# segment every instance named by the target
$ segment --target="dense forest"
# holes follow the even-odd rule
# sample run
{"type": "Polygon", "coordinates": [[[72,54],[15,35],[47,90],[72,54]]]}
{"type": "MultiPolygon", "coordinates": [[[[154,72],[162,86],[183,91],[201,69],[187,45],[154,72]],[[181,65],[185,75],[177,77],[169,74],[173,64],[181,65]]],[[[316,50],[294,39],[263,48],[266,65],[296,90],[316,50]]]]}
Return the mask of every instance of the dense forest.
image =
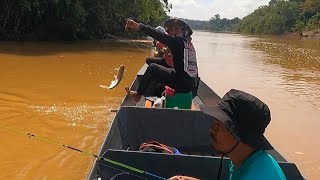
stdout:
{"type": "Polygon", "coordinates": [[[308,31],[309,30],[320,28],[320,0],[271,0],[268,5],[262,6],[249,15],[243,18],[240,23],[240,31],[244,33],[263,34],[281,34],[287,32],[297,32],[301,34],[304,30],[308,31]]]}
{"type": "Polygon", "coordinates": [[[209,21],[205,21],[193,20],[185,19],[185,21],[189,24],[192,29],[203,30],[207,30],[219,32],[237,32],[239,31],[239,27],[240,19],[237,17],[232,19],[222,18],[221,17],[219,14],[215,14],[209,21]]]}
{"type": "Polygon", "coordinates": [[[157,25],[167,17],[166,14],[171,8],[171,4],[166,0],[79,0],[0,0],[0,40],[55,40],[94,39],[101,38],[104,33],[108,33],[117,35],[125,33],[124,30],[125,19],[129,17],[135,18],[142,22],[152,25],[157,25]]]}
{"type": "MultiPolygon", "coordinates": [[[[0,0],[0,40],[58,40],[93,39],[99,39],[106,33],[117,35],[137,35],[137,33],[124,34],[124,28],[125,19],[129,17],[135,18],[142,22],[155,26],[160,24],[168,17],[167,14],[172,7],[168,0],[68,0],[0,0]]],[[[315,29],[320,29],[320,0],[271,0],[268,5],[262,6],[247,16],[242,19],[236,18],[231,19],[221,18],[219,14],[214,15],[210,20],[206,21],[190,20],[184,19],[193,29],[229,32],[236,32],[256,34],[281,34],[287,32],[298,32],[300,35],[304,31],[315,29]]]]}
{"type": "Polygon", "coordinates": [[[241,20],[238,18],[231,19],[221,18],[219,14],[214,15],[209,21],[204,21],[186,20],[192,28],[202,30],[207,30],[228,32],[229,31],[245,33],[256,34],[282,34],[286,32],[296,32],[302,35],[302,31],[307,31],[320,28],[320,0],[271,0],[268,5],[262,6],[257,9],[253,12],[241,20]]]}

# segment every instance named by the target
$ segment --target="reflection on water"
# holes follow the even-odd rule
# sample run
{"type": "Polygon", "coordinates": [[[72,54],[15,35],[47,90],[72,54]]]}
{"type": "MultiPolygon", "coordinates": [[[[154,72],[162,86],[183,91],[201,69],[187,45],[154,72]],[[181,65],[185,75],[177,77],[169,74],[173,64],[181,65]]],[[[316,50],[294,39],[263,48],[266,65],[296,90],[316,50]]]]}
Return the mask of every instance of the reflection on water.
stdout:
{"type": "MultiPolygon", "coordinates": [[[[70,105],[71,106],[65,105],[58,105],[54,104],[51,106],[30,106],[31,109],[37,112],[46,116],[52,116],[50,115],[57,117],[61,116],[61,119],[66,119],[64,120],[69,121],[68,126],[74,126],[72,127],[81,126],[87,128],[97,129],[97,128],[106,126],[105,121],[104,124],[98,124],[99,120],[104,119],[109,115],[111,110],[112,106],[105,104],[113,104],[110,101],[100,105],[96,105],[80,104],[74,106],[70,105]],[[86,119],[92,119],[92,124],[84,124],[82,123],[86,121],[86,119]]],[[[114,104],[118,102],[122,99],[117,98],[114,100],[114,104]]]]}
{"type": "MultiPolygon", "coordinates": [[[[39,42],[35,43],[25,42],[0,42],[0,122],[10,127],[35,134],[52,140],[97,154],[114,113],[109,111],[118,107],[125,93],[124,87],[130,85],[136,73],[143,64],[145,57],[150,54],[150,49],[138,49],[123,43],[119,43],[91,41],[84,41],[75,43],[65,43],[61,42],[53,43],[39,42]],[[106,90],[99,87],[100,84],[108,84],[114,79],[115,69],[124,64],[127,70],[121,83],[114,90],[106,90]]],[[[0,160],[0,166],[1,170],[0,179],[84,179],[89,171],[94,159],[58,146],[35,140],[19,134],[15,134],[4,129],[0,129],[0,160]]]]}
{"type": "MultiPolygon", "coordinates": [[[[261,40],[255,41],[252,45],[252,47],[257,48],[255,49],[261,50],[267,53],[271,58],[267,59],[271,62],[269,63],[278,64],[285,68],[291,69],[293,70],[297,70],[301,69],[313,71],[319,71],[320,69],[320,47],[318,46],[318,49],[312,49],[303,47],[299,47],[298,45],[292,44],[281,44],[278,42],[268,41],[268,39],[263,39],[261,40]]],[[[313,41],[315,45],[318,44],[317,41],[313,41]]],[[[313,48],[316,48],[317,46],[313,46],[313,48]]]]}
{"type": "Polygon", "coordinates": [[[193,39],[199,60],[199,66],[201,78],[222,97],[230,88],[240,89],[255,95],[268,104],[271,110],[272,120],[265,133],[276,149],[282,153],[288,160],[296,163],[304,175],[310,179],[317,179],[320,175],[320,157],[317,150],[320,146],[320,132],[317,130],[320,125],[319,119],[320,113],[320,40],[276,37],[263,37],[245,36],[234,34],[230,34],[202,32],[196,32],[193,39]]]}
{"type": "MultiPolygon", "coordinates": [[[[0,122],[14,128],[29,132],[66,144],[95,153],[97,153],[114,114],[109,111],[118,107],[125,93],[124,87],[130,85],[138,70],[142,65],[146,56],[150,55],[150,50],[136,48],[124,43],[118,43],[90,41],[73,43],[48,43],[42,42],[32,43],[18,42],[20,43],[0,42],[0,122]],[[122,81],[119,86],[112,90],[106,90],[99,87],[100,84],[109,84],[116,72],[114,69],[124,64],[127,70],[122,81]]],[[[318,154],[320,132],[318,132],[320,111],[320,52],[319,41],[314,40],[274,37],[257,37],[218,33],[200,32],[194,32],[193,39],[199,61],[200,77],[221,96],[231,88],[240,89],[255,95],[268,104],[271,110],[272,120],[266,132],[267,136],[275,147],[279,151],[289,160],[296,163],[304,175],[310,179],[317,179],[320,175],[320,158],[318,154]]],[[[63,148],[38,141],[0,129],[0,169],[1,167],[0,179],[84,179],[92,164],[93,159],[63,148]]]]}
{"type": "Polygon", "coordinates": [[[278,65],[284,69],[280,72],[284,81],[279,84],[286,92],[294,94],[308,102],[312,103],[319,111],[320,107],[320,88],[319,86],[320,82],[320,43],[318,40],[306,39],[298,39],[286,38],[277,39],[273,38],[266,38],[255,41],[251,44],[253,48],[264,52],[268,55],[264,60],[266,64],[274,64],[278,65]]]}

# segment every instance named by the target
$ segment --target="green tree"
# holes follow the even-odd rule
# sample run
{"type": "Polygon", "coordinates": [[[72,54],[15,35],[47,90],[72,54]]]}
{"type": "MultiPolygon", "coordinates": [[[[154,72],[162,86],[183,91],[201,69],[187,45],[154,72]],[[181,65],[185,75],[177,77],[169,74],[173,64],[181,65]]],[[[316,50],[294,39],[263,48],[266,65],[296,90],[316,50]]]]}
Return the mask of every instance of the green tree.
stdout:
{"type": "Polygon", "coordinates": [[[299,20],[296,22],[294,29],[296,29],[294,30],[298,32],[301,37],[302,35],[302,33],[305,27],[305,23],[303,21],[299,20]]]}
{"type": "Polygon", "coordinates": [[[274,6],[278,1],[281,1],[279,0],[271,0],[269,3],[270,6],[274,6]]]}
{"type": "Polygon", "coordinates": [[[271,15],[273,15],[277,14],[283,18],[280,19],[283,19],[284,23],[283,27],[282,27],[284,31],[288,31],[295,25],[296,21],[299,17],[300,11],[298,4],[294,2],[291,2],[279,1],[274,7],[271,11],[271,15]]]}
{"type": "Polygon", "coordinates": [[[214,19],[219,20],[221,16],[219,15],[221,14],[217,14],[213,16],[216,18],[214,19]]]}
{"type": "Polygon", "coordinates": [[[268,17],[265,22],[265,30],[264,32],[268,34],[280,34],[284,32],[285,30],[285,18],[277,14],[273,14],[269,16],[268,17]]]}
{"type": "Polygon", "coordinates": [[[46,0],[0,0],[0,40],[15,40],[27,38],[34,39],[36,38],[44,40],[59,39],[69,40],[74,39],[82,39],[101,38],[105,32],[115,34],[119,34],[124,33],[123,29],[126,18],[131,17],[137,18],[141,21],[155,25],[161,23],[172,6],[167,0],[135,0],[133,1],[121,0],[46,0]]]}
{"type": "Polygon", "coordinates": [[[303,5],[302,12],[303,10],[303,15],[305,19],[309,19],[316,14],[320,12],[320,0],[306,0],[304,4],[303,5]]]}
{"type": "Polygon", "coordinates": [[[320,13],[319,13],[315,14],[315,15],[311,17],[307,23],[307,29],[310,30],[318,28],[320,28],[320,13]]]}
{"type": "Polygon", "coordinates": [[[264,33],[265,31],[265,22],[272,9],[270,6],[261,6],[252,13],[245,17],[240,21],[240,31],[244,33],[258,33],[256,34],[264,33]]]}
{"type": "Polygon", "coordinates": [[[275,0],[270,1],[268,6],[262,6],[257,9],[252,13],[242,19],[240,23],[240,31],[246,33],[255,33],[259,34],[263,33],[272,34],[280,34],[285,32],[290,31],[295,27],[297,20],[301,19],[300,15],[301,11],[300,5],[303,1],[295,0],[293,1],[275,0]]]}

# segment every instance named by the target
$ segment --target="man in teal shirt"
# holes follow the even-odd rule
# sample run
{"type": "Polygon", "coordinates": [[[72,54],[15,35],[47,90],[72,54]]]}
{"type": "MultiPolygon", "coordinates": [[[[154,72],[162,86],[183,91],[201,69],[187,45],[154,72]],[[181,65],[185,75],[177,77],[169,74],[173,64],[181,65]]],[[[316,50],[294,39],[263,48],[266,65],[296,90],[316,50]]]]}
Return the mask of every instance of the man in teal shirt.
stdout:
{"type": "Polygon", "coordinates": [[[278,164],[273,157],[263,150],[258,150],[251,155],[237,168],[235,168],[234,164],[230,161],[230,172],[229,179],[231,180],[235,180],[239,179],[240,180],[245,179],[250,180],[254,179],[265,180],[282,180],[286,179],[283,173],[278,164]]]}
{"type": "MultiPolygon", "coordinates": [[[[222,157],[227,156],[230,158],[229,175],[229,180],[251,180],[255,179],[262,180],[286,180],[285,176],[275,159],[264,150],[272,150],[273,148],[263,134],[271,119],[269,109],[267,105],[257,98],[242,91],[232,89],[227,93],[226,93],[216,106],[210,106],[200,105],[201,111],[214,119],[213,123],[209,130],[210,135],[212,139],[212,145],[214,149],[221,153],[222,157]]],[[[175,176],[169,179],[178,180],[195,180],[195,178],[180,176],[175,176]]],[[[221,169],[221,163],[220,167],[217,179],[220,179],[221,169]]]]}

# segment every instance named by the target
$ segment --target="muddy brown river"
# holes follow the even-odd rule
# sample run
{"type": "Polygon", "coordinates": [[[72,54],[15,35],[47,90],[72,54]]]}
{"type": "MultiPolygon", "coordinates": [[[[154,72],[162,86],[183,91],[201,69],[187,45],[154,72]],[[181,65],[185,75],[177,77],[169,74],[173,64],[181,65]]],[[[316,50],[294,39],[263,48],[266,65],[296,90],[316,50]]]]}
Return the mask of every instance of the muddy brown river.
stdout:
{"type": "MultiPolygon", "coordinates": [[[[143,64],[145,58],[151,54],[151,50],[143,47],[138,48],[123,42],[95,41],[80,41],[76,42],[0,42],[0,123],[9,127],[38,135],[42,137],[85,150],[97,154],[114,114],[110,110],[118,107],[125,93],[124,87],[130,85],[137,72],[143,64]],[[108,85],[117,71],[113,70],[122,64],[126,66],[127,71],[123,80],[114,90],[101,89],[98,85],[108,85]]],[[[200,74],[201,78],[220,96],[232,88],[243,90],[257,96],[269,105],[273,119],[266,131],[267,136],[276,149],[290,161],[294,162],[308,179],[316,179],[320,177],[320,156],[317,152],[320,147],[320,40],[269,36],[270,37],[256,37],[233,34],[215,33],[196,31],[193,36],[193,41],[197,52],[200,74]]],[[[38,140],[0,128],[0,179],[85,179],[95,159],[59,146],[38,140]]]]}

